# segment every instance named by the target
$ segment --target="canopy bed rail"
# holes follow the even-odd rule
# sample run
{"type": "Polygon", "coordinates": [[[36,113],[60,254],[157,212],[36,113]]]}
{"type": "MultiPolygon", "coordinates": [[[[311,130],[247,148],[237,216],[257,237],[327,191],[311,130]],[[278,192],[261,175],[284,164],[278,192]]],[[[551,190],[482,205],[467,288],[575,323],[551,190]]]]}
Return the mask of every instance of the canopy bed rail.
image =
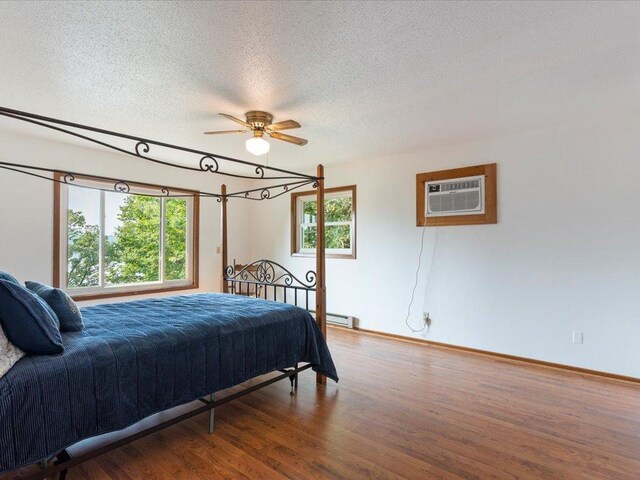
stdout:
{"type": "Polygon", "coordinates": [[[262,180],[302,179],[311,180],[317,180],[313,176],[203,151],[154,140],[58,119],[4,107],[0,107],[0,116],[18,120],[70,135],[119,152],[161,165],[198,172],[205,172],[239,178],[262,180]],[[164,153],[171,155],[178,153],[188,154],[190,162],[198,165],[178,164],[151,155],[153,150],[158,150],[155,155],[164,153]],[[240,168],[241,172],[233,172],[228,169],[232,164],[240,168]]]}
{"type": "MultiPolygon", "coordinates": [[[[0,161],[0,169],[51,182],[95,190],[128,194],[133,193],[139,196],[182,198],[191,197],[195,193],[185,193],[186,187],[179,188],[150,183],[143,181],[102,176],[89,173],[9,162],[0,161]],[[134,186],[157,191],[157,193],[144,193],[131,191],[134,186]],[[110,187],[97,186],[91,182],[98,180],[108,184],[110,187]],[[46,174],[58,174],[58,178],[46,174]]],[[[297,181],[267,186],[259,188],[239,191],[228,194],[226,198],[237,198],[260,201],[276,198],[299,188],[311,185],[315,189],[318,183],[314,180],[301,180],[297,181]]],[[[196,194],[202,198],[215,198],[221,203],[222,194],[199,190],[196,194]]]]}

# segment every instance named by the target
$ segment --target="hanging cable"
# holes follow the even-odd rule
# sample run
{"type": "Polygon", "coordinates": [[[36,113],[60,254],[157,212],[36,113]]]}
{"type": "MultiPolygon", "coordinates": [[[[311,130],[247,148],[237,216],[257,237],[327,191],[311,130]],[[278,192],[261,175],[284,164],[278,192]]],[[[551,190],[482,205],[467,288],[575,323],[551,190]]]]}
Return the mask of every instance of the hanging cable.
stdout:
{"type": "Polygon", "coordinates": [[[423,306],[423,312],[426,312],[427,317],[425,322],[427,329],[430,327],[431,322],[429,310],[429,304],[428,293],[431,275],[431,272],[433,268],[435,257],[438,240],[438,229],[434,230],[433,244],[431,254],[431,258],[429,264],[429,268],[426,275],[425,280],[425,292],[423,306]]]}
{"type": "Polygon", "coordinates": [[[412,290],[411,298],[405,319],[405,323],[410,330],[414,333],[418,333],[424,331],[427,326],[426,321],[421,329],[417,330],[412,327],[409,323],[409,319],[411,311],[412,306],[415,298],[415,293],[418,283],[419,277],[419,273],[421,268],[422,256],[424,248],[424,239],[427,227],[425,222],[425,224],[423,227],[421,238],[421,244],[420,251],[418,259],[418,266],[416,270],[414,284],[412,290]]]}
{"type": "MultiPolygon", "coordinates": [[[[418,261],[418,265],[416,270],[414,284],[412,290],[411,298],[405,319],[406,326],[414,333],[419,333],[425,330],[429,325],[425,320],[422,328],[417,330],[412,327],[409,322],[409,318],[411,313],[411,309],[415,299],[415,292],[417,288],[422,262],[422,257],[424,249],[424,239],[427,228],[426,223],[423,227],[421,238],[421,246],[418,261]]],[[[432,251],[432,255],[426,280],[425,295],[425,303],[427,300],[427,293],[428,282],[434,260],[437,236],[437,229],[434,235],[434,243],[432,251]]]]}

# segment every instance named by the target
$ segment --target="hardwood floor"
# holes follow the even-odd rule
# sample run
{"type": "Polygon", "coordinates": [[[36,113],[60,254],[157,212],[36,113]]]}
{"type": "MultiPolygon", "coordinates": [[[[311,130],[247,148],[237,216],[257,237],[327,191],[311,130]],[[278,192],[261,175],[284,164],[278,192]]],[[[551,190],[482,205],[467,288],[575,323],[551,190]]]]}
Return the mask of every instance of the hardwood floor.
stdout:
{"type": "Polygon", "coordinates": [[[638,385],[440,348],[414,344],[334,328],[329,330],[329,342],[342,382],[316,387],[314,374],[301,373],[298,396],[290,397],[288,382],[281,382],[216,409],[216,432],[208,435],[206,414],[136,442],[70,470],[68,480],[193,479],[393,479],[640,479],[640,389],[638,385]]]}

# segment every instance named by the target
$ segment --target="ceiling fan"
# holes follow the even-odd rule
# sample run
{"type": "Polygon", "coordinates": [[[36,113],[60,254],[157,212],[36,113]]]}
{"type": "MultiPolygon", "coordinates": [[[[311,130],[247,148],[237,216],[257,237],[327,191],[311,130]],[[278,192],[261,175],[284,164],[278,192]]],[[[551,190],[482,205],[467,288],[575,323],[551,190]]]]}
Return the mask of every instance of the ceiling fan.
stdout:
{"type": "Polygon", "coordinates": [[[299,123],[293,120],[289,120],[273,123],[273,115],[267,112],[259,111],[250,111],[245,114],[246,120],[242,120],[231,115],[223,113],[218,114],[245,127],[245,129],[203,132],[207,135],[234,133],[243,133],[252,132],[254,136],[246,141],[246,147],[249,152],[255,155],[261,155],[267,153],[270,148],[270,144],[264,138],[265,133],[274,139],[280,140],[297,145],[304,146],[309,142],[305,139],[281,133],[280,130],[292,129],[302,127],[299,123]]]}

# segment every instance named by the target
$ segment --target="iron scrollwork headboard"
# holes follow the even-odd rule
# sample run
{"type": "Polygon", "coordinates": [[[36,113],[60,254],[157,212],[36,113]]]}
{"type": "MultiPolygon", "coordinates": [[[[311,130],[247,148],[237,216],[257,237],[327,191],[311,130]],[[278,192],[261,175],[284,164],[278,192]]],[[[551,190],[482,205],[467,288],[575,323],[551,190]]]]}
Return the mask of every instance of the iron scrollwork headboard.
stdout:
{"type": "Polygon", "coordinates": [[[228,293],[251,296],[294,304],[300,306],[299,302],[304,302],[305,309],[309,311],[309,292],[315,292],[317,283],[316,272],[308,270],[303,281],[287,269],[278,263],[265,259],[261,259],[245,265],[241,269],[236,271],[236,267],[232,265],[228,266],[225,273],[225,281],[228,293]]]}

